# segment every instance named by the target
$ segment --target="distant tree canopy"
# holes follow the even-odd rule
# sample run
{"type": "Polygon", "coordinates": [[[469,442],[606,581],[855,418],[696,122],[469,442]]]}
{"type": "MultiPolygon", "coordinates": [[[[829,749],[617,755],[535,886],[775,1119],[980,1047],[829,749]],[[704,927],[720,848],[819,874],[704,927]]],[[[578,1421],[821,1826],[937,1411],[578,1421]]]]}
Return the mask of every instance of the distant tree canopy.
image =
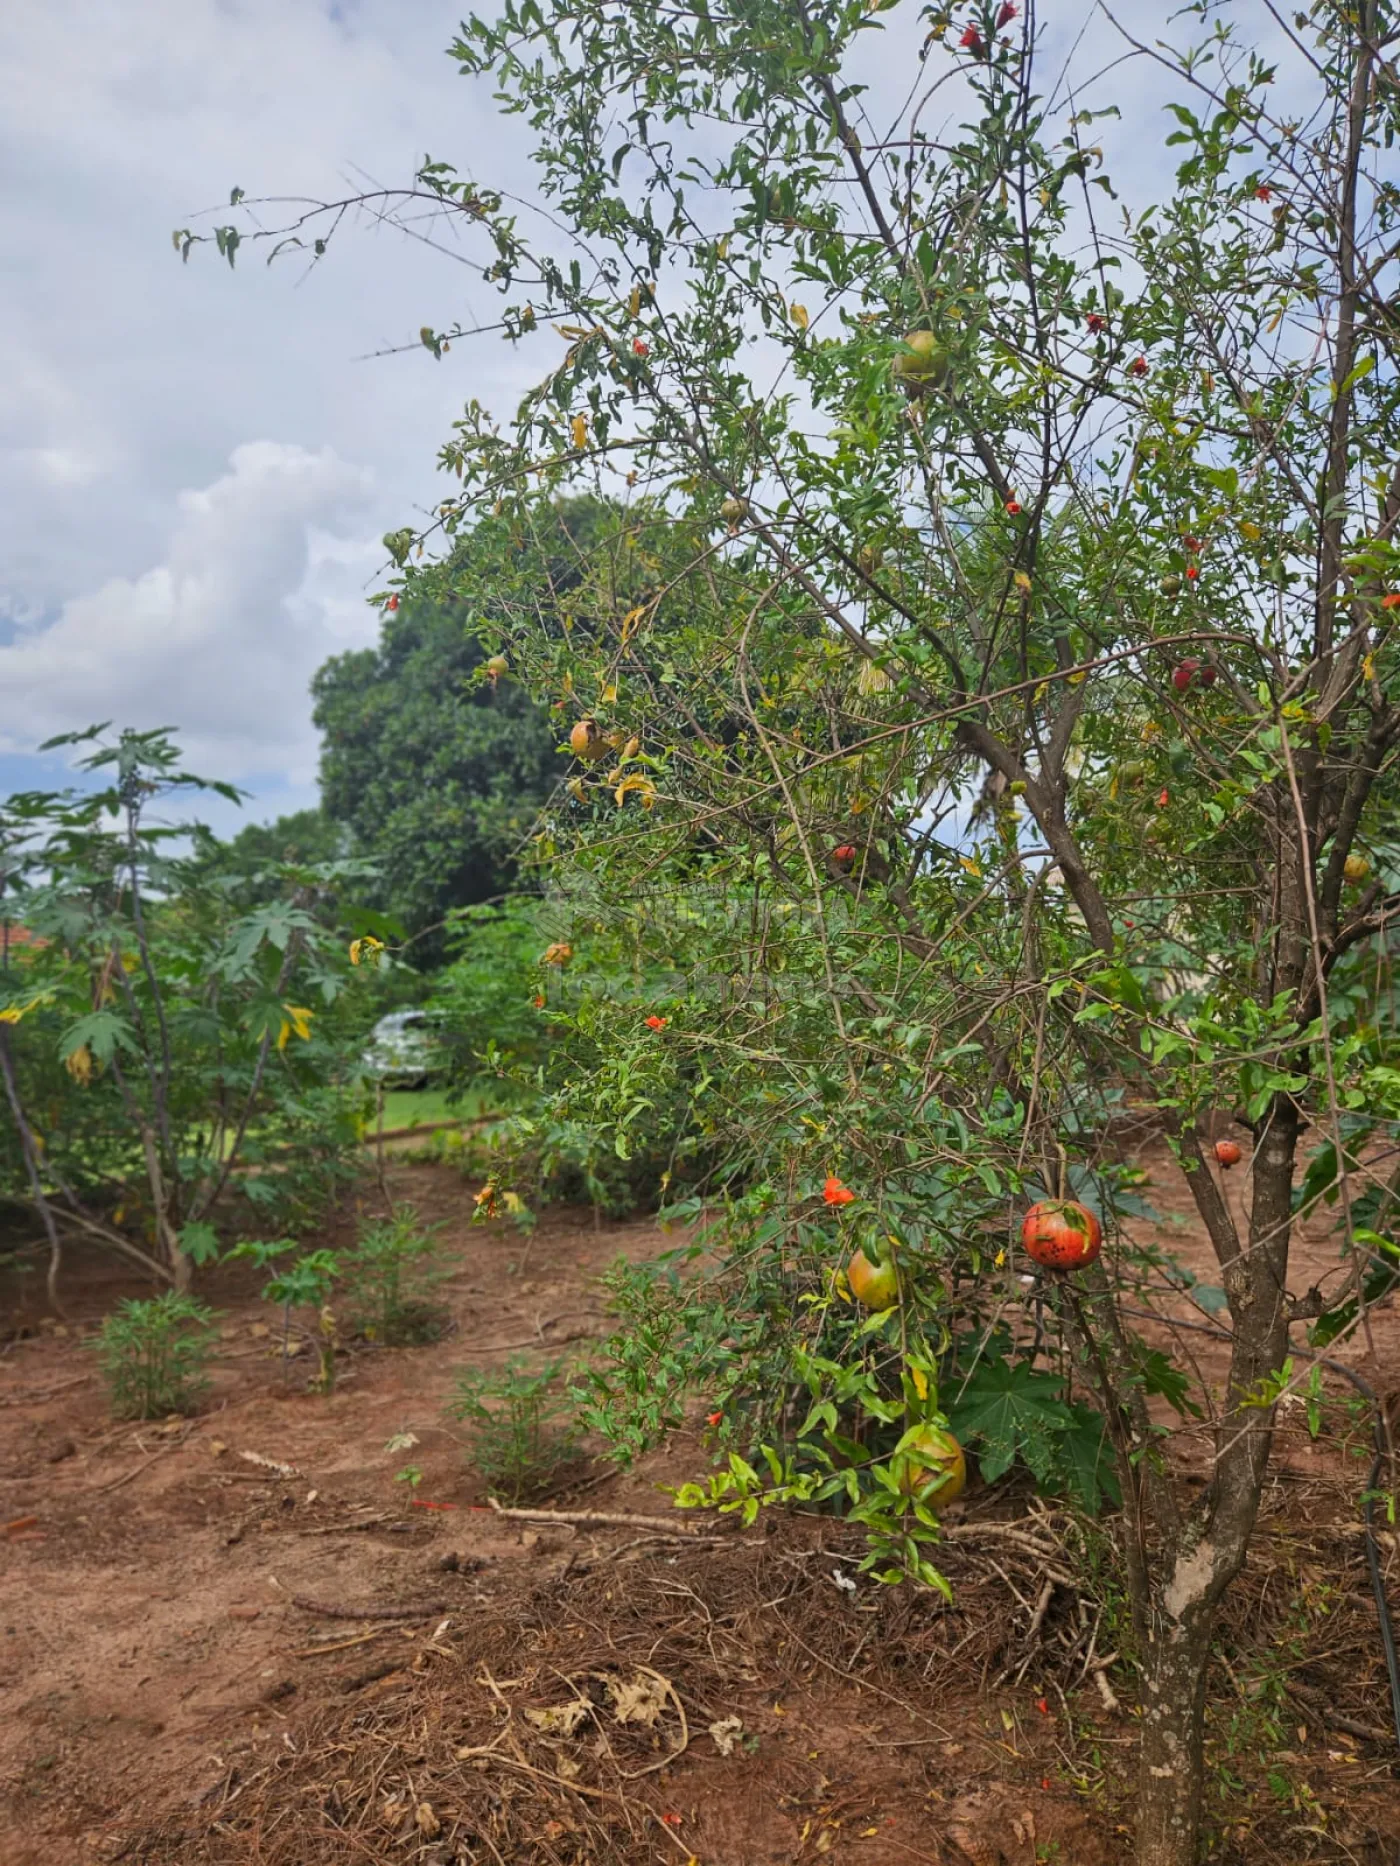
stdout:
{"type": "MultiPolygon", "coordinates": [[[[375,899],[417,935],[436,925],[450,909],[491,900],[516,886],[518,851],[567,762],[557,754],[558,731],[508,674],[493,681],[485,668],[491,651],[481,640],[480,619],[501,619],[504,645],[507,622],[522,609],[552,625],[559,600],[579,579],[580,555],[606,507],[580,499],[557,508],[557,538],[515,537],[504,523],[487,519],[466,537],[429,583],[417,583],[395,611],[384,610],[379,646],[334,656],[313,679],[314,718],[324,737],[320,776],[324,815],[352,831],[357,852],[379,864],[375,899]]],[[[430,935],[417,949],[419,959],[437,953],[439,942],[430,935]]]]}
{"type": "Polygon", "coordinates": [[[250,871],[263,864],[319,864],[345,859],[351,855],[353,839],[345,826],[334,821],[320,807],[311,807],[281,816],[270,823],[249,823],[226,843],[227,856],[233,865],[244,871],[250,871]]]}

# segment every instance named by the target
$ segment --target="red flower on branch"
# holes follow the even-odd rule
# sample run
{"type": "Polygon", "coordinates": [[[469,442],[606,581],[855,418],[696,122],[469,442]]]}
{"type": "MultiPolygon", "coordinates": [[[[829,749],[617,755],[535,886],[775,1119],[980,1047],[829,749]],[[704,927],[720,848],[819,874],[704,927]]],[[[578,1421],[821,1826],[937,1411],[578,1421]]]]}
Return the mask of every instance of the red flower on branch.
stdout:
{"type": "Polygon", "coordinates": [[[836,1175],[829,1175],[825,1181],[823,1195],[825,1203],[829,1206],[841,1206],[854,1201],[856,1194],[844,1185],[836,1175]]]}

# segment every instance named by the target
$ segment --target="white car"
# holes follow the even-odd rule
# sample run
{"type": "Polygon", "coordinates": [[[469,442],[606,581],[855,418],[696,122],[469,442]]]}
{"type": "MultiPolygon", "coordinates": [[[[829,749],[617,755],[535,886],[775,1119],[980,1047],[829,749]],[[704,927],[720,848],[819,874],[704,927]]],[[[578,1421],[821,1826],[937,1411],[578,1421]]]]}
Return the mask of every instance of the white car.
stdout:
{"type": "Polygon", "coordinates": [[[388,1014],[380,1019],[373,1028],[369,1046],[361,1057],[365,1068],[387,1087],[421,1088],[444,1069],[445,1059],[433,1016],[424,1010],[409,1009],[388,1014]]]}

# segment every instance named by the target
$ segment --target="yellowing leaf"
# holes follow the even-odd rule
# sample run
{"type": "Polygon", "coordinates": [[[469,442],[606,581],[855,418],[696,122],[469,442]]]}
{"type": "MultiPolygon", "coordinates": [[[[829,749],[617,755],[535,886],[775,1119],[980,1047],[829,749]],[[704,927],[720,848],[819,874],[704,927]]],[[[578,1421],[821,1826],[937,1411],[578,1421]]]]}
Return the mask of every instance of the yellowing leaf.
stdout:
{"type": "Polygon", "coordinates": [[[308,1041],[310,1034],[310,1024],[314,1014],[310,1009],[287,1004],[283,1006],[285,1018],[280,1027],[276,1046],[279,1051],[284,1050],[289,1037],[294,1030],[299,1039],[308,1041]]]}
{"type": "Polygon", "coordinates": [[[911,1380],[919,1400],[925,1400],[928,1395],[928,1383],[925,1375],[919,1366],[914,1365],[909,1368],[911,1380]]]}
{"type": "Polygon", "coordinates": [[[639,314],[641,299],[641,294],[639,286],[634,286],[627,301],[627,308],[630,316],[634,318],[639,314]]]}
{"type": "Polygon", "coordinates": [[[586,446],[588,437],[588,421],[586,416],[582,414],[576,414],[571,421],[570,428],[573,446],[577,449],[581,450],[586,446]]]}
{"type": "Polygon", "coordinates": [[[50,993],[38,993],[25,1003],[10,1005],[0,1009],[0,1023],[17,1025],[23,1017],[48,1001],[50,993]]]}
{"type": "Polygon", "coordinates": [[[1023,594],[1030,594],[1032,590],[1032,584],[1030,576],[1025,571],[1019,571],[1014,574],[1013,582],[1017,590],[1023,594]]]}
{"type": "Polygon", "coordinates": [[[790,308],[792,320],[800,330],[804,331],[808,328],[809,318],[806,308],[801,304],[794,302],[790,308]]]}
{"type": "Polygon", "coordinates": [[[960,855],[958,859],[961,866],[966,872],[976,878],[981,878],[982,874],[980,867],[973,859],[966,856],[960,855]]]}
{"type": "Polygon", "coordinates": [[[618,692],[616,683],[610,683],[602,689],[600,696],[600,705],[610,705],[616,703],[618,692]]]}
{"type": "Polygon", "coordinates": [[[620,808],[623,804],[628,794],[634,792],[640,796],[645,807],[649,810],[653,807],[656,797],[656,788],[651,779],[641,774],[634,773],[625,777],[615,790],[615,801],[620,808]]]}
{"type": "Polygon", "coordinates": [[[633,608],[623,617],[620,636],[622,644],[626,644],[640,624],[646,613],[646,605],[641,605],[633,608]]]}
{"type": "Polygon", "coordinates": [[[1238,525],[1238,529],[1243,537],[1250,542],[1258,542],[1262,535],[1260,527],[1251,521],[1241,520],[1238,525]]]}

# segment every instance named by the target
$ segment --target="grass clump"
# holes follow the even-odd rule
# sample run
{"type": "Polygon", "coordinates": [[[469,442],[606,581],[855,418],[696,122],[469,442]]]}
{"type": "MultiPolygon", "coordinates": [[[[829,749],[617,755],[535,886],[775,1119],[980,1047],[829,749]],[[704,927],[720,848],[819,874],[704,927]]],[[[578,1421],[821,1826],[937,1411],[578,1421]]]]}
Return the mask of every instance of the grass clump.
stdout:
{"type": "Polygon", "coordinates": [[[468,1425],[468,1451],[490,1494],[512,1504],[543,1493],[578,1456],[579,1436],[568,1395],[556,1387],[563,1368],[558,1361],[534,1370],[514,1359],[498,1370],[465,1370],[458,1376],[454,1398],[448,1403],[448,1413],[468,1425]]]}
{"type": "Polygon", "coordinates": [[[187,1295],[169,1291],[154,1299],[127,1299],[103,1321],[96,1343],[96,1353],[114,1417],[126,1419],[148,1419],[193,1412],[207,1384],[206,1365],[212,1349],[212,1314],[206,1306],[187,1295]]]}
{"type": "Polygon", "coordinates": [[[355,1246],[341,1257],[344,1285],[354,1326],[364,1338],[389,1346],[417,1346],[441,1338],[448,1319],[445,1308],[431,1299],[431,1292],[441,1278],[441,1244],[430,1228],[421,1227],[414,1207],[406,1204],[395,1207],[391,1217],[363,1229],[355,1246]]]}

